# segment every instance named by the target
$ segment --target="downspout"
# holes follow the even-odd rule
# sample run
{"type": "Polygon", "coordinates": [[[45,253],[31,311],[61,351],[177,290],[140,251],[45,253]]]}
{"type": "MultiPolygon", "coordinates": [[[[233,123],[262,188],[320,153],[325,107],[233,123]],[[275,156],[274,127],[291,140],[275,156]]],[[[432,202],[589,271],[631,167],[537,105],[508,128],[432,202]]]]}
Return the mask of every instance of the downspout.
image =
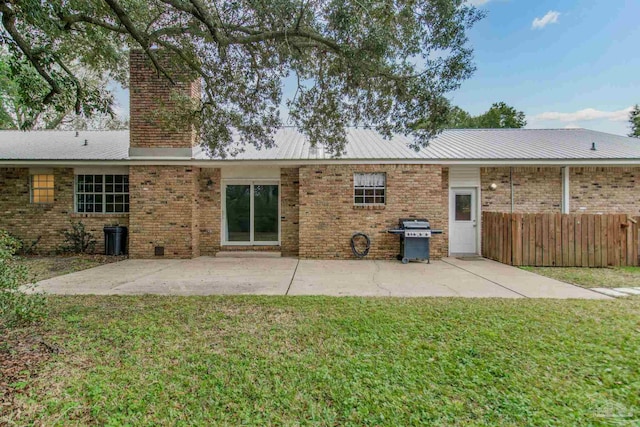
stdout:
{"type": "Polygon", "coordinates": [[[514,212],[514,193],[513,174],[513,167],[510,167],[510,210],[513,215],[514,212]]]}
{"type": "Polygon", "coordinates": [[[562,213],[566,214],[570,213],[571,209],[570,204],[570,170],[569,166],[562,167],[562,213]]]}

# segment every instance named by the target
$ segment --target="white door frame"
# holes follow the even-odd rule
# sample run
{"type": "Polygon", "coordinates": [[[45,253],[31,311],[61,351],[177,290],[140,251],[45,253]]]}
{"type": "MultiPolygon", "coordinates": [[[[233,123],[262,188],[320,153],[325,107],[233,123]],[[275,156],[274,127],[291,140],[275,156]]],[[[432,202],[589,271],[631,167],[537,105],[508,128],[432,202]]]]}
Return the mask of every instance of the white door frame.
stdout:
{"type": "Polygon", "coordinates": [[[481,208],[480,197],[481,199],[480,187],[474,186],[457,186],[449,188],[449,243],[448,248],[449,255],[456,254],[456,252],[452,252],[451,247],[452,238],[455,219],[455,195],[456,191],[470,191],[474,193],[474,197],[471,198],[475,201],[475,206],[471,208],[475,219],[475,249],[472,253],[480,255],[481,241],[481,208]]]}
{"type": "Polygon", "coordinates": [[[280,181],[276,179],[222,179],[221,184],[221,246],[280,246],[281,242],[281,190],[280,181]],[[254,241],[254,193],[253,189],[254,185],[278,185],[278,241],[254,241]],[[250,185],[250,241],[238,242],[240,241],[227,241],[226,202],[226,189],[228,185],[250,185]]]}

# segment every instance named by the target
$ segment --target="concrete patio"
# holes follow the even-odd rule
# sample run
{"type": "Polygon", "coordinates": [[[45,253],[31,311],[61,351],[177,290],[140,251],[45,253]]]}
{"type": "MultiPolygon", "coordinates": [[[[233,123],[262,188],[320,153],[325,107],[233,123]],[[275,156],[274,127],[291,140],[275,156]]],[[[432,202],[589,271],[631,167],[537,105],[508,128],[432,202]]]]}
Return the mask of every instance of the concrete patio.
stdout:
{"type": "Polygon", "coordinates": [[[430,263],[411,263],[404,265],[396,261],[378,261],[356,260],[351,261],[301,260],[293,258],[201,257],[187,260],[127,260],[41,281],[37,285],[38,290],[52,294],[132,295],[137,294],[181,295],[229,295],[233,294],[276,295],[384,296],[403,297],[435,297],[545,298],[611,299],[602,294],[485,259],[469,259],[448,258],[430,263]]]}

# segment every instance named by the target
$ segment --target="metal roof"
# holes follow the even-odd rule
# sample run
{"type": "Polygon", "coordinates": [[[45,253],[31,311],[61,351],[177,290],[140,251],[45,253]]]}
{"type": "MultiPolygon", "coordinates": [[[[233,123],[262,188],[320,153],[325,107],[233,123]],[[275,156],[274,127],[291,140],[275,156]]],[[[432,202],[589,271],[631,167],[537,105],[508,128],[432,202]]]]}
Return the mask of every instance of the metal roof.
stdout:
{"type": "Polygon", "coordinates": [[[129,140],[129,131],[65,131],[0,131],[0,160],[123,160],[128,158],[129,140]]]}
{"type": "MultiPolygon", "coordinates": [[[[640,140],[632,138],[583,129],[474,129],[446,130],[432,140],[427,147],[417,151],[409,148],[412,138],[396,134],[390,141],[374,130],[359,128],[348,128],[347,133],[347,147],[340,160],[533,160],[570,159],[575,160],[604,159],[640,159],[640,140]],[[596,150],[591,150],[592,143],[596,143],[596,150]]],[[[312,150],[305,136],[291,128],[283,128],[275,134],[276,147],[268,150],[258,150],[251,146],[245,147],[245,152],[238,155],[235,160],[306,160],[331,159],[320,146],[312,150]]],[[[206,159],[205,155],[201,153],[197,158],[206,159]]]]}
{"type": "MultiPolygon", "coordinates": [[[[339,160],[409,160],[413,161],[444,160],[595,160],[640,160],[640,140],[632,138],[583,129],[488,129],[446,130],[432,140],[428,147],[416,151],[410,148],[411,138],[397,134],[390,140],[385,139],[373,129],[349,128],[347,132],[347,148],[339,160]],[[591,151],[593,142],[597,148],[591,151]]],[[[129,131],[66,131],[0,131],[0,160],[129,160],[129,131]]],[[[250,145],[244,147],[245,151],[228,160],[259,160],[263,161],[290,160],[331,160],[330,156],[320,147],[312,149],[305,136],[292,128],[282,128],[275,133],[275,148],[259,150],[250,145]]],[[[192,158],[196,160],[213,160],[200,148],[193,149],[192,158]]]]}

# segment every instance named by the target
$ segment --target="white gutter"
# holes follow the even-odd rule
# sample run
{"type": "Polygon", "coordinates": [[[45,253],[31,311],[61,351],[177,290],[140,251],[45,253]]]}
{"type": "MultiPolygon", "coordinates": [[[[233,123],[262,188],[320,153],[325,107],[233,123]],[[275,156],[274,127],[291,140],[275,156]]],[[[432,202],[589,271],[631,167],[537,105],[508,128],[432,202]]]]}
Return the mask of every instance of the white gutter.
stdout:
{"type": "Polygon", "coordinates": [[[52,166],[99,165],[164,165],[210,167],[233,166],[293,166],[339,164],[400,164],[415,165],[422,164],[445,165],[462,165],[491,167],[496,166],[597,166],[640,166],[640,159],[576,159],[572,160],[562,159],[526,159],[522,160],[512,159],[497,160],[487,159],[474,160],[454,159],[439,160],[435,159],[302,159],[280,160],[206,160],[179,158],[166,158],[143,158],[112,160],[66,160],[62,159],[56,160],[0,160],[0,165],[13,166],[35,166],[39,165],[52,166]]]}

